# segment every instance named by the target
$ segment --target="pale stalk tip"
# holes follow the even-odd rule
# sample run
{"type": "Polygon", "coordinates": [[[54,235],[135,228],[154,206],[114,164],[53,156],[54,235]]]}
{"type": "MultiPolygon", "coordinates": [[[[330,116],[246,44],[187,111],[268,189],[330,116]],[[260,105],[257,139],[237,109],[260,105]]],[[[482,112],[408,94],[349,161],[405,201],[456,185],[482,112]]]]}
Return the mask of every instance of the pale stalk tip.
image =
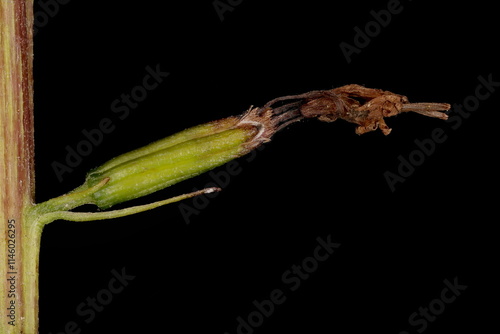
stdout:
{"type": "Polygon", "coordinates": [[[223,190],[222,189],[218,187],[210,187],[212,188],[207,188],[202,190],[202,193],[208,194],[209,193],[219,192],[223,190]]]}

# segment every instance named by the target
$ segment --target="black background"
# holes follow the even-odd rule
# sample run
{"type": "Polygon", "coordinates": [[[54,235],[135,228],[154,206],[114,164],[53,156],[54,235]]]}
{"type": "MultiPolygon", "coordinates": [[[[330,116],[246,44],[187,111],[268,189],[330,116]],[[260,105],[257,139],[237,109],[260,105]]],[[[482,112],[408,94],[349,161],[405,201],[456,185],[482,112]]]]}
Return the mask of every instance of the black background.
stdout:
{"type": "MultiPolygon", "coordinates": [[[[307,333],[418,332],[408,321],[410,315],[440,296],[446,278],[468,288],[423,330],[427,333],[483,332],[495,322],[497,298],[492,296],[498,281],[492,270],[498,263],[494,255],[498,164],[494,148],[499,91],[494,93],[455,130],[446,122],[410,114],[387,120],[393,131],[387,138],[379,132],[356,136],[353,125],[341,121],[329,124],[309,120],[281,132],[251,160],[239,158],[240,173],[232,177],[224,190],[186,224],[177,204],[125,218],[108,221],[81,223],[58,221],[47,226],[43,232],[40,265],[40,334],[61,333],[68,322],[75,321],[83,333],[161,332],[184,333],[237,333],[237,317],[246,318],[255,308],[251,301],[268,299],[272,289],[283,289],[287,299],[254,333],[303,332],[307,333]],[[417,147],[414,141],[429,138],[434,129],[442,128],[447,138],[393,193],[384,178],[385,171],[397,172],[400,155],[407,158],[417,147]],[[282,280],[283,273],[313,254],[318,238],[328,237],[342,246],[293,292],[282,280]],[[76,311],[77,306],[107,287],[114,269],[136,277],[88,325],[76,311]]],[[[81,184],[87,171],[110,158],[194,125],[243,112],[251,105],[259,106],[276,97],[355,83],[407,95],[411,101],[462,103],[479,86],[478,75],[500,82],[500,72],[493,61],[498,59],[496,8],[479,2],[401,1],[403,8],[348,64],[339,46],[342,41],[354,45],[354,27],[364,28],[373,18],[369,11],[386,9],[388,1],[345,2],[244,0],[220,19],[211,1],[126,1],[106,2],[71,0],[46,21],[40,21],[35,40],[36,195],[38,203],[64,193],[81,184]],[[64,163],[67,145],[74,148],[83,139],[82,130],[95,129],[103,118],[110,118],[116,128],[60,182],[51,165],[54,161],[64,163]],[[111,102],[141,84],[148,65],[171,74],[121,121],[111,109],[111,102]]],[[[202,188],[214,178],[206,174],[129,204],[145,203],[202,188]]],[[[45,10],[36,3],[39,21],[45,10]]]]}

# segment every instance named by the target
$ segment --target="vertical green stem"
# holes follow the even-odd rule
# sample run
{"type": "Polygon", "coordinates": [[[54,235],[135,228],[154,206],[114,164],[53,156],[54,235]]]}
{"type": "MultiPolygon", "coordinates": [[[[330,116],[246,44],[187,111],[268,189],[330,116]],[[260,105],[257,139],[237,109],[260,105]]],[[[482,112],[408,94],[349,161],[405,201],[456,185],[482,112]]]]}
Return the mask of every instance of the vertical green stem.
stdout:
{"type": "Polygon", "coordinates": [[[38,330],[38,260],[41,231],[27,220],[27,211],[33,205],[34,181],[33,148],[34,144],[33,129],[33,79],[32,75],[33,43],[32,39],[33,19],[33,0],[0,0],[0,7],[0,334],[35,334],[38,330]]]}

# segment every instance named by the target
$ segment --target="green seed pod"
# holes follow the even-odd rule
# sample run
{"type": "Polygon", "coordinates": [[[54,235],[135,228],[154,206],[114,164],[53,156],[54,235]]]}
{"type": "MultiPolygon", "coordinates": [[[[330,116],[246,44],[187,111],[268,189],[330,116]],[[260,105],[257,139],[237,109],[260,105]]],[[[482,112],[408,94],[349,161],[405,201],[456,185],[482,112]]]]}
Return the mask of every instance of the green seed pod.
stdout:
{"type": "Polygon", "coordinates": [[[261,127],[258,123],[250,122],[243,117],[232,117],[193,127],[139,149],[122,155],[113,159],[90,172],[85,181],[84,188],[94,187],[105,179],[110,180],[91,195],[92,202],[102,209],[106,209],[118,203],[144,196],[200,174],[230,161],[247,153],[257,145],[263,142],[261,127]]]}

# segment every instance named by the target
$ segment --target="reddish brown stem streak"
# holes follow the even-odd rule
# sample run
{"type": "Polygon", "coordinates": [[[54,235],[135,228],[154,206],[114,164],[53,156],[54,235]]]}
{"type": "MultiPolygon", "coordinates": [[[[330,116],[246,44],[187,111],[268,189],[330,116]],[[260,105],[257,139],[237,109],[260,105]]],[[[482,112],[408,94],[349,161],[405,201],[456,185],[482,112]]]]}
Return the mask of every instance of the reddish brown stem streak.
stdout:
{"type": "Polygon", "coordinates": [[[34,184],[33,84],[32,64],[33,50],[32,32],[33,26],[33,0],[4,1],[0,0],[0,178],[0,307],[0,333],[5,334],[30,334],[36,332],[38,321],[38,266],[39,236],[25,220],[25,210],[33,204],[34,184]]]}

